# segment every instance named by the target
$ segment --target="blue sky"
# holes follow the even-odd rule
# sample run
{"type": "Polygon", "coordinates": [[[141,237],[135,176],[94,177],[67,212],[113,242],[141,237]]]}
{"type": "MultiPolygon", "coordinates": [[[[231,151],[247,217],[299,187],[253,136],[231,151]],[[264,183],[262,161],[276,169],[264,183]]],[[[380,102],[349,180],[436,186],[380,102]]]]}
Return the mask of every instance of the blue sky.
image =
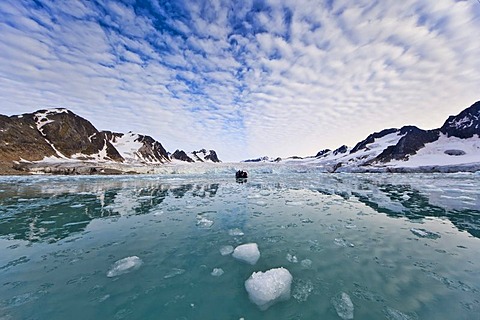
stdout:
{"type": "Polygon", "coordinates": [[[1,0],[0,5],[0,113],[9,115],[28,112],[47,107],[66,107],[91,121],[98,129],[149,134],[161,142],[171,152],[178,148],[188,151],[201,148],[215,148],[222,160],[232,161],[261,156],[313,155],[321,149],[354,144],[374,131],[411,124],[427,129],[441,126],[448,115],[455,114],[480,99],[480,5],[477,1],[433,0],[351,1],[347,0],[191,1],[186,0],[96,1],[1,0]]]}

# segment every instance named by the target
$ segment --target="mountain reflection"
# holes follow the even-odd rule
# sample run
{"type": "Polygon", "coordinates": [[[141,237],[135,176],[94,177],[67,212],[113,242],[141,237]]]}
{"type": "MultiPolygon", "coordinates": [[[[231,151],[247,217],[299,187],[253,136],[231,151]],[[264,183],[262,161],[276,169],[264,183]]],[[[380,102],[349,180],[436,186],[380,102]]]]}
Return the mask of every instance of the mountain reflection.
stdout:
{"type": "MultiPolygon", "coordinates": [[[[450,220],[459,230],[466,231],[474,237],[480,238],[480,204],[479,193],[473,176],[467,183],[462,177],[450,176],[446,177],[426,176],[422,179],[417,176],[399,175],[395,176],[379,175],[330,175],[318,176],[304,175],[302,179],[292,179],[298,175],[279,179],[266,175],[261,178],[241,185],[223,180],[222,183],[209,183],[209,179],[200,180],[196,183],[186,183],[180,178],[147,178],[143,177],[109,178],[64,178],[60,177],[32,178],[15,178],[0,181],[0,236],[9,239],[19,239],[35,242],[43,241],[55,242],[77,233],[83,232],[92,219],[137,215],[161,212],[164,208],[168,211],[189,210],[194,204],[194,198],[204,198],[203,203],[216,196],[222,187],[231,193],[247,188],[256,193],[263,188],[277,190],[288,189],[317,191],[323,194],[335,194],[348,201],[353,197],[374,210],[394,218],[400,217],[418,221],[430,216],[450,220]],[[171,205],[172,200],[186,198],[175,205],[171,205]]],[[[238,194],[238,201],[245,200],[238,194]]]]}
{"type": "Polygon", "coordinates": [[[0,193],[0,236],[10,239],[20,239],[35,242],[42,241],[55,242],[76,233],[83,232],[92,219],[130,215],[137,215],[150,213],[158,209],[163,201],[168,197],[181,198],[187,195],[194,197],[214,197],[220,184],[208,184],[202,185],[188,184],[175,186],[148,181],[144,182],[120,181],[104,183],[98,183],[94,181],[81,181],[76,184],[67,183],[59,185],[37,185],[33,184],[17,186],[15,192],[0,185],[5,192],[0,193]]]}
{"type": "Polygon", "coordinates": [[[452,222],[459,230],[466,231],[475,237],[480,238],[480,210],[470,209],[447,209],[430,203],[429,197],[414,188],[410,185],[381,184],[376,187],[380,194],[386,198],[380,199],[379,195],[373,196],[364,193],[354,192],[352,194],[357,197],[360,201],[378,212],[386,214],[391,217],[404,217],[413,220],[420,220],[426,217],[446,218],[452,222]]]}

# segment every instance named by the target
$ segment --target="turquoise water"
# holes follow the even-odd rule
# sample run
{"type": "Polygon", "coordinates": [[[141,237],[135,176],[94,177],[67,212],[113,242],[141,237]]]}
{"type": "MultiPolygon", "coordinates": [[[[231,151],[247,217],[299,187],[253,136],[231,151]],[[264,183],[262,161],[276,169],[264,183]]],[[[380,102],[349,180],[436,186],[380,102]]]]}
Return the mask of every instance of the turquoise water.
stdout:
{"type": "Polygon", "coordinates": [[[98,177],[0,177],[0,319],[342,319],[350,316],[342,312],[342,292],[352,301],[354,319],[480,319],[480,176],[476,174],[419,174],[415,175],[363,174],[314,174],[306,172],[290,172],[278,174],[266,170],[253,173],[246,183],[236,183],[231,174],[98,177]],[[279,267],[285,267],[293,277],[290,298],[262,311],[250,300],[244,284],[252,273],[279,267]],[[247,243],[257,243],[261,258],[252,266],[219,251],[224,245],[234,247],[247,243]],[[133,256],[133,267],[120,273],[114,262],[133,256]],[[224,274],[212,276],[213,268],[221,268],[224,274]]]}

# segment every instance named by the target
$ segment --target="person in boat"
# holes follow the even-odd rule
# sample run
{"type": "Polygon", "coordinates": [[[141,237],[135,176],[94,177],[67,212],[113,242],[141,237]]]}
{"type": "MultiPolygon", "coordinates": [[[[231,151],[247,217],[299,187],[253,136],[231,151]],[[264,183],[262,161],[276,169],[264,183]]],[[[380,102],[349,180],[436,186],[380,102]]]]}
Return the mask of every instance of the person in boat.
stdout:
{"type": "Polygon", "coordinates": [[[236,173],[236,179],[246,179],[248,176],[247,172],[242,170],[238,170],[236,173]]]}

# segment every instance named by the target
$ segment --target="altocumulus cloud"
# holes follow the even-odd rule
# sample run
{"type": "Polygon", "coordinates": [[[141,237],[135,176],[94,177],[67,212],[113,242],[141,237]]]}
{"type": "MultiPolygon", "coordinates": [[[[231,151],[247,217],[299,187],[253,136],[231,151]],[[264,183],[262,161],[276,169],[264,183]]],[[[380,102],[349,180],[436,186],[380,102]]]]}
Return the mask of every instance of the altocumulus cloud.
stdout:
{"type": "Polygon", "coordinates": [[[218,1],[38,1],[2,0],[0,4],[0,76],[1,114],[29,112],[41,107],[64,106],[90,120],[100,129],[146,133],[160,140],[170,152],[177,148],[192,150],[200,147],[215,148],[223,160],[237,160],[266,154],[271,156],[312,155],[322,148],[334,148],[344,143],[351,145],[375,130],[412,124],[425,128],[439,127],[449,114],[454,114],[479,99],[480,77],[480,42],[477,37],[480,26],[480,4],[475,1],[434,0],[374,1],[322,0],[218,1]]]}

